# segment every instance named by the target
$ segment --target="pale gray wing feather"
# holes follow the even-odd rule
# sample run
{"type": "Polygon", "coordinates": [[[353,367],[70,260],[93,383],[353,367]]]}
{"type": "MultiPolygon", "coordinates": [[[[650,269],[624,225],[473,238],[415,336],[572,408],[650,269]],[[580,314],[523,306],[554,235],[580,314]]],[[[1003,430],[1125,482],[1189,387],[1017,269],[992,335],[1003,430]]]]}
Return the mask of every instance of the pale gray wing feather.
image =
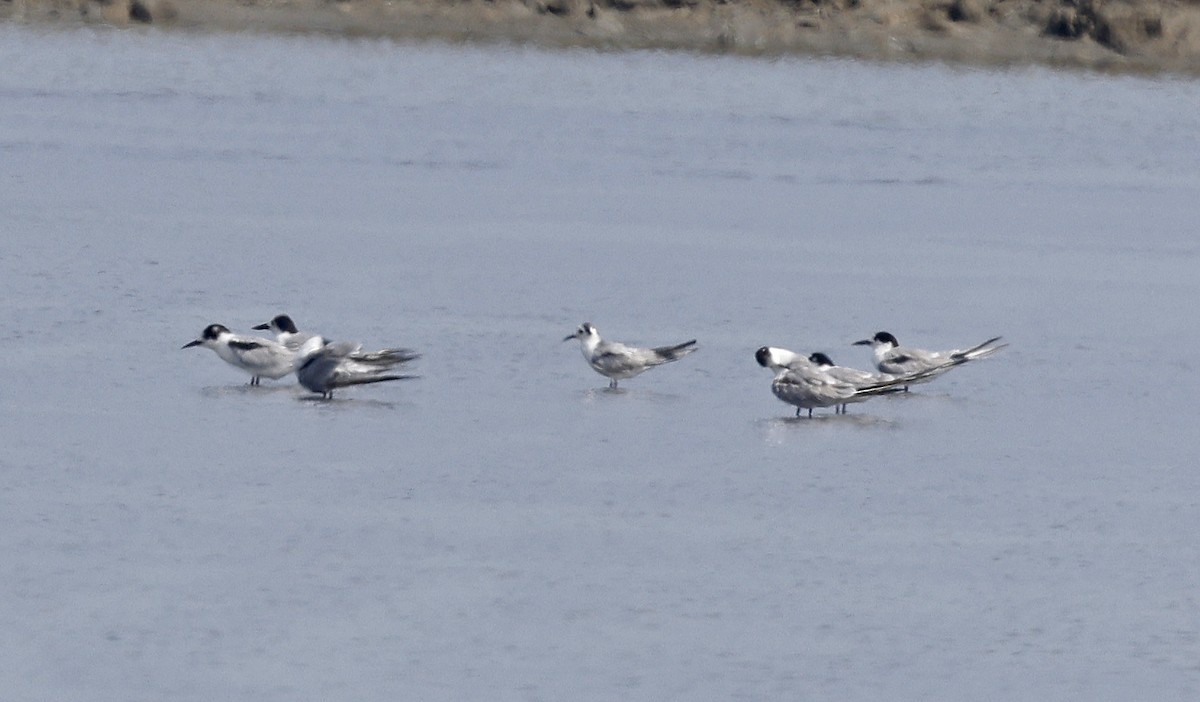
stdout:
{"type": "Polygon", "coordinates": [[[853,385],[838,380],[818,371],[784,368],[772,382],[772,390],[781,400],[797,406],[806,408],[831,406],[848,400],[855,395],[856,389],[853,385]]]}
{"type": "Polygon", "coordinates": [[[892,379],[892,376],[888,374],[877,373],[843,366],[834,366],[830,367],[823,367],[822,370],[832,377],[840,381],[857,386],[885,382],[892,379]]]}
{"type": "Polygon", "coordinates": [[[953,364],[953,360],[939,353],[909,348],[899,347],[890,350],[880,361],[877,365],[882,372],[894,375],[905,375],[928,372],[941,367],[948,367],[953,364]]]}
{"type": "Polygon", "coordinates": [[[349,354],[349,358],[361,364],[385,367],[391,367],[418,359],[421,355],[410,349],[404,348],[390,348],[372,352],[356,351],[349,354]]]}
{"type": "Polygon", "coordinates": [[[601,342],[597,347],[595,352],[589,360],[595,369],[605,375],[627,374],[639,372],[645,368],[666,362],[650,349],[627,346],[618,342],[601,342]]]}
{"type": "Polygon", "coordinates": [[[338,342],[332,342],[328,343],[319,350],[317,354],[326,357],[340,359],[349,357],[358,350],[359,345],[348,341],[340,341],[338,342]]]}

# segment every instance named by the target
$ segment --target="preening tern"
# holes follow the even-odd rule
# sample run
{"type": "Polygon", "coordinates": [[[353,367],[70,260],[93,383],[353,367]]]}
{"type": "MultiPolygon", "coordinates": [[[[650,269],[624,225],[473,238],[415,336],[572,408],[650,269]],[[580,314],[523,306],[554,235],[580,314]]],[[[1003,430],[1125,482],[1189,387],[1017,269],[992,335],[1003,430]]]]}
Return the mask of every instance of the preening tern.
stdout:
{"type": "Polygon", "coordinates": [[[303,387],[328,399],[332,398],[334,389],[356,385],[410,379],[417,376],[394,373],[393,369],[419,357],[416,353],[406,349],[388,349],[378,352],[364,353],[359,350],[360,345],[350,342],[327,343],[322,337],[315,336],[304,342],[295,358],[295,370],[298,380],[303,387]]]}

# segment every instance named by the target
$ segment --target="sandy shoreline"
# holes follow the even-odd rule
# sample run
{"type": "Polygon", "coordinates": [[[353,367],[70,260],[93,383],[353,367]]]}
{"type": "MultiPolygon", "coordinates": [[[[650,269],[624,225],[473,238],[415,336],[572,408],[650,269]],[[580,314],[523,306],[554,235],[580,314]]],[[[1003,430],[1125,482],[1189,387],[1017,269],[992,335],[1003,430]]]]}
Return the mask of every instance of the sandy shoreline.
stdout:
{"type": "Polygon", "coordinates": [[[309,32],[348,36],[511,42],[554,47],[657,48],[767,55],[778,54],[827,55],[879,60],[936,60],[979,65],[1052,65],[1121,72],[1200,74],[1200,2],[1077,0],[680,0],[0,0],[0,20],[35,23],[64,22],[159,26],[226,31],[309,32]]]}

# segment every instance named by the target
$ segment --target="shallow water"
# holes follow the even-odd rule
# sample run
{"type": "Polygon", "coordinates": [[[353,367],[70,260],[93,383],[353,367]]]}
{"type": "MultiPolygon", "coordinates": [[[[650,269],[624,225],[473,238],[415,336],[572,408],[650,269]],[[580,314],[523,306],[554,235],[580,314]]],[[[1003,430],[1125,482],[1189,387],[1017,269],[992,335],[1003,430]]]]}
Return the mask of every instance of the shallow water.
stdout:
{"type": "Polygon", "coordinates": [[[3,402],[0,509],[3,682],[13,700],[401,699],[1194,699],[1200,688],[1195,410],[1200,186],[1200,84],[1024,70],[999,72],[825,61],[760,61],[655,53],[600,54],[306,39],[101,31],[46,33],[5,25],[0,37],[0,167],[3,402]],[[1011,348],[904,395],[852,406],[849,416],[800,419],[773,397],[752,352],[763,343],[826,352],[844,364],[866,366],[868,353],[849,344],[882,328],[917,346],[960,347],[1003,333],[1011,348]],[[244,331],[282,311],[328,336],[419,348],[421,380],[352,389],[319,403],[285,382],[256,388],[206,349],[178,349],[213,321],[244,331]],[[588,319],[608,337],[653,345],[699,338],[700,352],[608,390],[563,336],[588,319]]]}

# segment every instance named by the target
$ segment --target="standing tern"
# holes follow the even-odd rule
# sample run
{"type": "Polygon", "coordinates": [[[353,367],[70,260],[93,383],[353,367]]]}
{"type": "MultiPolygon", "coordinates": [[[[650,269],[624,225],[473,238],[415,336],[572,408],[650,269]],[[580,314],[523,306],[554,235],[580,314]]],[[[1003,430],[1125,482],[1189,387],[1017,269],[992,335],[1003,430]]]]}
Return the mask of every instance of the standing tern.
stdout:
{"type": "Polygon", "coordinates": [[[969,361],[987,357],[1004,348],[1008,344],[995,344],[1002,338],[998,336],[970,348],[941,351],[931,351],[900,346],[895,336],[888,332],[880,331],[871,338],[858,341],[852,345],[871,345],[877,369],[890,375],[911,377],[904,388],[907,392],[908,385],[931,380],[954,367],[969,361]]]}
{"type": "Polygon", "coordinates": [[[776,372],[771,387],[777,398],[796,407],[796,416],[800,416],[801,409],[807,409],[809,418],[815,408],[834,407],[836,413],[849,402],[864,401],[873,396],[894,391],[903,380],[885,380],[872,384],[847,382],[836,378],[820,368],[808,358],[786,349],[763,346],[756,351],[755,358],[760,365],[776,372]]]}
{"type": "Polygon", "coordinates": [[[335,389],[349,386],[415,378],[417,376],[393,373],[393,369],[419,357],[416,353],[406,349],[387,349],[377,352],[364,353],[359,350],[360,345],[350,342],[340,342],[328,343],[323,337],[313,336],[302,345],[295,358],[295,372],[301,385],[312,392],[319,393],[326,399],[331,399],[335,389]]]}
{"type": "Polygon", "coordinates": [[[690,340],[678,345],[649,348],[642,348],[630,346],[617,342],[603,341],[594,325],[585,322],[572,334],[565,337],[563,342],[579,338],[583,355],[594,370],[610,379],[609,389],[616,389],[620,380],[634,377],[651,367],[674,361],[696,350],[696,340],[690,340]]]}
{"type": "Polygon", "coordinates": [[[268,330],[275,334],[277,342],[294,351],[298,351],[306,341],[316,335],[299,331],[291,317],[285,314],[281,314],[276,316],[269,322],[253,326],[253,330],[268,330]]]}
{"type": "Polygon", "coordinates": [[[221,359],[251,375],[250,385],[259,385],[261,377],[279,379],[292,372],[295,353],[275,341],[263,338],[233,334],[227,327],[219,324],[210,324],[203,331],[200,337],[184,345],[183,349],[200,346],[212,349],[221,359]]]}

